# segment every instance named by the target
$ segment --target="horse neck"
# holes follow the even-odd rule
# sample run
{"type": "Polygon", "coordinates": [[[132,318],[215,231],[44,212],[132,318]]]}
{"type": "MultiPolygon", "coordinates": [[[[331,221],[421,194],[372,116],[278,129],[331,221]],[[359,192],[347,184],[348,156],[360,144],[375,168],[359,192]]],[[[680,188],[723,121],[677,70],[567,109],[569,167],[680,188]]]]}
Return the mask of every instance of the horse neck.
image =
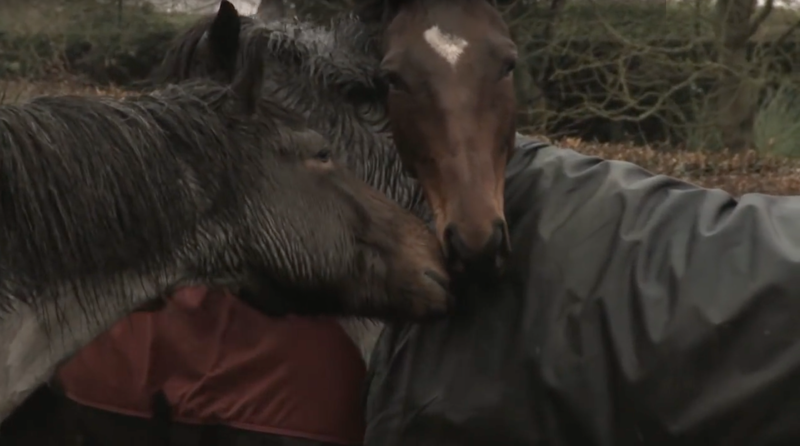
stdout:
{"type": "Polygon", "coordinates": [[[157,295],[163,287],[159,279],[150,280],[137,275],[114,283],[108,281],[90,286],[72,284],[52,293],[57,299],[47,300],[41,299],[24,301],[7,296],[0,315],[0,421],[4,419],[30,395],[36,388],[50,379],[58,365],[107,329],[116,322],[157,295]]]}

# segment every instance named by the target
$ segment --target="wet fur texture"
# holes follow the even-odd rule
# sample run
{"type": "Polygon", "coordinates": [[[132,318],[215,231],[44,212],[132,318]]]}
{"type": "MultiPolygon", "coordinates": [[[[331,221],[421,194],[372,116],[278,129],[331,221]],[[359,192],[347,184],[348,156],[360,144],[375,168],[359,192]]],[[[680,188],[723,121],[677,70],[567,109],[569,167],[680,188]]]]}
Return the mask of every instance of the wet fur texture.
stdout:
{"type": "MultiPolygon", "coordinates": [[[[356,15],[345,15],[336,18],[326,27],[286,19],[266,23],[254,18],[237,15],[220,20],[214,15],[201,19],[177,38],[151,79],[156,84],[205,77],[225,82],[232,80],[238,69],[249,60],[264,58],[266,62],[263,95],[275,99],[305,117],[309,126],[324,135],[333,143],[335,158],[349,168],[356,176],[415,214],[428,221],[432,218],[417,182],[406,174],[393,143],[383,99],[386,87],[379,75],[378,22],[368,26],[356,15]]],[[[340,323],[359,348],[366,363],[383,327],[380,321],[344,317],[340,323]]]]}
{"type": "Polygon", "coordinates": [[[421,316],[444,311],[449,304],[445,290],[425,275],[426,271],[443,271],[437,245],[422,223],[345,171],[319,157],[331,148],[322,136],[306,127],[303,118],[286,108],[251,93],[260,90],[260,77],[246,74],[230,88],[206,80],[168,86],[160,91],[123,100],[73,96],[39,98],[22,105],[0,105],[0,245],[3,249],[0,265],[0,378],[0,419],[51,373],[55,365],[127,313],[177,287],[199,283],[230,287],[256,308],[268,314],[347,314],[371,317],[421,316]]]}
{"type": "MultiPolygon", "coordinates": [[[[335,17],[326,27],[286,18],[268,22],[252,17],[239,16],[235,9],[222,5],[220,13],[200,20],[176,39],[162,64],[152,77],[153,82],[160,83],[207,76],[227,83],[248,60],[265,59],[265,76],[262,94],[303,115],[309,126],[333,142],[334,156],[360,178],[402,206],[432,224],[432,216],[418,182],[406,174],[392,139],[385,102],[387,86],[380,72],[381,36],[387,22],[403,4],[403,0],[359,0],[353,13],[335,17]]],[[[362,350],[366,360],[382,325],[378,322],[348,320],[342,324],[362,350]]]]}
{"type": "MultiPolygon", "coordinates": [[[[353,15],[344,15],[334,19],[328,27],[289,20],[264,23],[253,17],[237,17],[241,24],[240,34],[230,32],[217,37],[227,41],[237,38],[239,42],[225,45],[234,62],[221,62],[208,47],[208,33],[217,16],[203,18],[177,38],[161,65],[153,75],[153,82],[160,83],[200,77],[209,77],[225,81],[231,79],[235,72],[225,72],[224,66],[241,66],[245,61],[260,57],[265,59],[265,77],[263,95],[277,100],[283,105],[303,115],[309,126],[329,139],[335,148],[344,149],[333,155],[357,176],[415,214],[427,220],[431,217],[417,182],[406,174],[393,143],[383,100],[386,86],[379,74],[379,58],[375,39],[376,31],[353,15]]],[[[231,24],[219,24],[222,29],[231,24]]]]}
{"type": "MultiPolygon", "coordinates": [[[[79,280],[83,283],[134,272],[157,275],[172,268],[180,257],[185,279],[241,274],[251,256],[253,265],[268,265],[277,281],[306,284],[310,289],[340,273],[332,263],[311,264],[291,252],[247,246],[258,229],[241,216],[242,212],[266,218],[261,244],[274,245],[279,238],[288,241],[288,246],[323,245],[317,232],[301,225],[284,235],[279,224],[292,200],[304,196],[287,197],[287,191],[307,189],[306,201],[322,190],[324,175],[310,174],[301,162],[327,146],[322,138],[306,130],[298,116],[272,102],[260,101],[259,119],[241,118],[236,112],[230,89],[205,82],[169,87],[157,93],[123,101],[96,97],[57,97],[36,99],[26,104],[0,107],[0,214],[0,246],[4,247],[0,293],[33,305],[58,296],[47,291],[79,280]]],[[[325,234],[331,253],[348,251],[349,237],[333,233],[325,234]]],[[[322,208],[317,212],[349,226],[359,222],[347,220],[347,212],[322,208]]],[[[304,218],[305,209],[295,205],[295,223],[304,218]]],[[[105,297],[88,295],[87,306],[95,298],[105,297]]]]}

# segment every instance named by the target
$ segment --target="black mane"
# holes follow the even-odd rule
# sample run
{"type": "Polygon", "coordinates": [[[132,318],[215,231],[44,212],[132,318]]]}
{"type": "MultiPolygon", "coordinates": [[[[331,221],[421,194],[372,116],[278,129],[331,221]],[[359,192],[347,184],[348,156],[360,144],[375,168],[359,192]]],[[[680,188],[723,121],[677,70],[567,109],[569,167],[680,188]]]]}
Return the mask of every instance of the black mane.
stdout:
{"type": "Polygon", "coordinates": [[[327,26],[322,27],[306,22],[301,23],[286,21],[263,24],[255,21],[249,26],[243,26],[243,35],[262,34],[264,28],[270,31],[269,38],[261,41],[254,39],[242,39],[250,45],[263,45],[270,55],[288,66],[293,66],[310,78],[328,88],[342,89],[347,93],[361,93],[375,96],[372,100],[382,100],[382,94],[385,87],[379,73],[379,59],[376,41],[374,33],[354,16],[349,14],[333,18],[327,26]]]}
{"type": "Polygon", "coordinates": [[[0,262],[0,307],[9,295],[36,305],[36,292],[74,282],[74,278],[111,277],[130,271],[131,265],[157,269],[166,266],[160,262],[191,236],[200,218],[224,201],[228,207],[239,198],[235,177],[248,174],[242,167],[253,163],[253,152],[262,147],[272,148],[276,156],[283,148],[280,136],[283,128],[304,129],[302,117],[267,100],[259,101],[258,120],[237,113],[233,106],[238,103],[231,89],[205,80],[167,87],[154,93],[119,100],[103,97],[62,96],[37,98],[19,105],[0,105],[0,243],[5,253],[0,262]],[[248,143],[254,150],[242,150],[248,143]]]}
{"type": "MultiPolygon", "coordinates": [[[[262,51],[268,52],[268,57],[277,59],[284,65],[296,68],[300,73],[327,88],[341,88],[348,92],[360,93],[371,96],[370,100],[381,101],[380,95],[386,87],[378,76],[379,60],[375,32],[364,24],[355,14],[343,14],[332,19],[326,27],[310,23],[287,20],[266,24],[252,16],[240,16],[242,30],[240,42],[245,45],[239,54],[239,66],[243,66],[246,58],[262,51]],[[252,38],[261,34],[269,37],[252,38]]],[[[163,62],[151,75],[152,83],[161,84],[189,79],[199,43],[205,38],[215,16],[211,15],[201,19],[189,28],[175,40],[165,56],[163,62]]]]}
{"type": "MultiPolygon", "coordinates": [[[[240,16],[241,30],[239,35],[238,66],[242,66],[250,59],[265,58],[265,74],[264,94],[303,115],[310,127],[326,136],[337,147],[347,148],[346,152],[336,154],[358,177],[424,219],[430,219],[430,214],[416,181],[406,176],[391,137],[385,103],[386,86],[379,72],[378,29],[362,21],[357,14],[348,13],[335,17],[325,26],[288,20],[264,23],[253,17],[240,16]]],[[[205,68],[201,65],[210,61],[197,52],[216,18],[212,15],[199,21],[177,38],[161,65],[151,78],[157,83],[173,82],[204,75],[205,68]]]]}

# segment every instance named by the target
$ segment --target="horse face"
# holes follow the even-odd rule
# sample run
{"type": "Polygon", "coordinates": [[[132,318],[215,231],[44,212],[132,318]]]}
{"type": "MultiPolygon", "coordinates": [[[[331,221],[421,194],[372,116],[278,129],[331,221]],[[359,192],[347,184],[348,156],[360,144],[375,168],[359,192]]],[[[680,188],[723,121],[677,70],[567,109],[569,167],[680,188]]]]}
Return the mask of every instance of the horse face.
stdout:
{"type": "Polygon", "coordinates": [[[272,188],[280,189],[282,214],[308,215],[307,223],[290,231],[280,215],[273,215],[263,220],[264,234],[274,239],[263,242],[281,248],[278,259],[291,274],[291,290],[266,276],[255,274],[237,294],[250,304],[271,315],[294,314],[338,314],[377,318],[384,320],[416,320],[445,314],[454,303],[448,291],[449,279],[438,240],[422,221],[353,175],[333,160],[331,147],[319,133],[303,128],[283,130],[280,142],[281,151],[275,165],[265,165],[264,169],[274,172],[272,188]],[[304,271],[325,271],[326,267],[338,280],[333,287],[328,279],[322,288],[313,285],[325,276],[308,277],[305,294],[295,285],[303,281],[304,271]],[[310,246],[325,246],[324,250],[317,250],[316,258],[305,258],[310,246]],[[263,298],[272,295],[287,295],[283,302],[263,298]],[[356,259],[347,265],[340,264],[338,259],[356,259]]]}
{"type": "Polygon", "coordinates": [[[458,271],[477,266],[483,271],[499,269],[510,250],[503,208],[504,174],[515,132],[515,97],[512,73],[516,59],[516,48],[502,19],[490,4],[482,0],[458,2],[434,2],[418,1],[398,2],[386,28],[382,69],[389,88],[387,102],[394,138],[404,165],[419,180],[436,218],[437,234],[453,267],[458,271]]]}

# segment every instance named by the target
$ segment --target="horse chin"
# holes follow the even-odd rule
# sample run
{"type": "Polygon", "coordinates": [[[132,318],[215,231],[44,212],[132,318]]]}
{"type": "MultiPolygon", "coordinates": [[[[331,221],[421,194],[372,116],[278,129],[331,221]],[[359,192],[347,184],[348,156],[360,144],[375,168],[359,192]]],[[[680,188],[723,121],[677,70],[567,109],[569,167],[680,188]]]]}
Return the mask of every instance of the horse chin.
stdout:
{"type": "Polygon", "coordinates": [[[493,260],[489,258],[465,264],[461,263],[454,265],[455,262],[449,262],[448,266],[452,279],[452,286],[455,293],[459,294],[471,285],[490,286],[496,285],[507,273],[508,267],[508,258],[499,256],[493,260]]]}

